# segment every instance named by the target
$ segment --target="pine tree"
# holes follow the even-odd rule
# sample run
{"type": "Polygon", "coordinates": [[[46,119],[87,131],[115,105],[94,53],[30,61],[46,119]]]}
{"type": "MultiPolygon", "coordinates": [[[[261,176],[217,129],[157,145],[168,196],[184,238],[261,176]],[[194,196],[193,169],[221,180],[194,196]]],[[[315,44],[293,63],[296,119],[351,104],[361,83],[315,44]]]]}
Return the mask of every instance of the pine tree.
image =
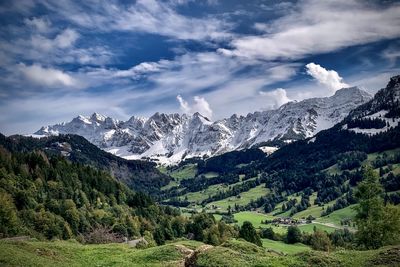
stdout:
{"type": "Polygon", "coordinates": [[[12,235],[17,233],[18,223],[17,211],[12,197],[11,195],[0,191],[0,237],[2,233],[3,234],[8,235],[12,235]]]}
{"type": "Polygon", "coordinates": [[[164,230],[162,226],[158,226],[160,227],[157,227],[154,233],[154,239],[157,244],[157,245],[161,245],[165,244],[165,239],[164,230]]]}
{"type": "Polygon", "coordinates": [[[383,197],[382,198],[383,190],[382,186],[379,182],[378,176],[370,166],[364,169],[364,180],[360,182],[355,193],[355,197],[359,200],[359,204],[356,208],[357,213],[355,219],[358,229],[356,236],[359,244],[369,249],[374,248],[378,248],[384,245],[393,243],[399,240],[400,236],[400,207],[389,205],[385,207],[383,197]]]}
{"type": "Polygon", "coordinates": [[[239,232],[239,236],[247,241],[255,244],[261,247],[262,245],[261,239],[260,238],[254,227],[251,222],[247,221],[245,221],[242,226],[239,232]]]}

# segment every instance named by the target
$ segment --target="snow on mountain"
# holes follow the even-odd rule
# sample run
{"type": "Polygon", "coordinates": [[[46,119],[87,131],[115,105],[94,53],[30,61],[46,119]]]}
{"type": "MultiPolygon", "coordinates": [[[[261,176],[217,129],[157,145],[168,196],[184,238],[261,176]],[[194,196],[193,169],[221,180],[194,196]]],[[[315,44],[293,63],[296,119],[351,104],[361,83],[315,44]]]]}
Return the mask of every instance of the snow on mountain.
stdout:
{"type": "Polygon", "coordinates": [[[381,133],[395,127],[399,126],[400,122],[400,75],[391,78],[387,86],[377,92],[373,99],[351,111],[349,115],[346,119],[346,123],[341,128],[358,133],[362,133],[368,135],[373,135],[381,133]],[[349,127],[350,122],[356,122],[361,126],[357,127],[349,127]],[[374,125],[371,121],[376,120],[383,122],[379,125],[374,125]],[[369,122],[371,123],[361,123],[363,122],[369,122]]]}
{"type": "Polygon", "coordinates": [[[42,128],[34,134],[36,135],[78,134],[84,137],[97,146],[109,152],[128,159],[150,159],[155,160],[162,164],[171,164],[176,163],[185,158],[211,156],[234,150],[248,148],[266,141],[278,139],[289,142],[310,137],[322,130],[329,128],[347,116],[351,110],[371,99],[369,94],[355,87],[338,90],[332,97],[306,99],[299,102],[290,102],[275,110],[259,111],[241,117],[235,114],[228,118],[212,122],[207,118],[198,113],[192,115],[182,114],[170,114],[156,113],[149,118],[133,117],[126,121],[120,121],[95,113],[89,117],[79,116],[68,122],[42,128]]]}

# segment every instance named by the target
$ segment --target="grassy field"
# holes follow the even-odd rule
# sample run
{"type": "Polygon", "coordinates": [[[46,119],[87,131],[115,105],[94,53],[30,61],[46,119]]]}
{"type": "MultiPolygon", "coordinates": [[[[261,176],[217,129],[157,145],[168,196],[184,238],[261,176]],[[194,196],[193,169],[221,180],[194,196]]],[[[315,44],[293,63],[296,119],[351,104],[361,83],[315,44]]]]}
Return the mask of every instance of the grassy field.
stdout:
{"type": "MultiPolygon", "coordinates": [[[[0,241],[0,266],[102,266],[177,266],[177,263],[181,260],[184,255],[172,244],[141,250],[133,249],[124,244],[88,245],[82,245],[76,242],[61,241],[49,242],[28,242],[6,241],[0,241]]],[[[186,246],[197,247],[203,243],[192,241],[182,241],[181,243],[186,246]]]]}
{"type": "Polygon", "coordinates": [[[203,175],[207,178],[212,178],[217,177],[220,175],[216,172],[208,172],[203,175]]]}
{"type": "Polygon", "coordinates": [[[341,174],[342,172],[339,167],[338,164],[335,164],[330,167],[324,170],[328,173],[328,174],[333,175],[341,174]]]}
{"type": "Polygon", "coordinates": [[[195,164],[188,164],[181,167],[176,170],[169,172],[168,174],[172,177],[178,180],[193,178],[194,178],[197,172],[197,165],[195,164]]]}
{"type": "Polygon", "coordinates": [[[334,200],[325,204],[324,207],[324,208],[321,206],[315,205],[314,202],[317,196],[317,193],[313,193],[310,197],[310,200],[311,206],[306,209],[307,210],[301,211],[293,215],[293,218],[301,219],[302,218],[306,218],[310,215],[314,217],[314,218],[318,218],[321,217],[321,216],[323,209],[334,204],[337,201],[335,200],[334,200]]]}
{"type": "Polygon", "coordinates": [[[269,193],[269,189],[265,188],[265,184],[262,184],[258,186],[253,188],[248,191],[240,193],[239,196],[241,197],[235,196],[234,196],[221,200],[212,202],[207,204],[206,207],[211,208],[215,206],[217,210],[226,211],[228,210],[228,206],[234,207],[235,204],[242,206],[246,205],[252,201],[250,200],[256,200],[256,199],[269,193]]]}
{"type": "MultiPolygon", "coordinates": [[[[267,214],[271,216],[276,213],[281,212],[282,208],[282,206],[286,201],[282,202],[281,202],[276,205],[274,210],[271,212],[267,214]]],[[[287,196],[288,200],[288,201],[292,199],[296,199],[298,203],[299,201],[300,203],[301,197],[294,194],[292,195],[287,196]]],[[[281,217],[289,217],[290,211],[285,212],[278,215],[281,217]]]]}
{"type": "Polygon", "coordinates": [[[248,221],[252,223],[255,228],[268,228],[270,227],[277,233],[283,234],[287,232],[287,227],[283,226],[276,226],[268,224],[262,224],[261,221],[270,220],[274,219],[275,217],[270,215],[254,212],[248,211],[244,211],[234,214],[234,218],[238,221],[237,222],[238,225],[242,225],[244,221],[248,221]]]}
{"type": "MultiPolygon", "coordinates": [[[[187,193],[187,194],[180,196],[180,199],[184,199],[187,197],[188,201],[194,204],[200,203],[202,201],[206,199],[210,196],[214,195],[221,191],[225,191],[230,187],[243,183],[244,182],[236,182],[238,183],[228,185],[224,184],[220,184],[212,185],[205,189],[200,191],[187,193]]],[[[248,203],[251,194],[253,193],[257,195],[261,194],[261,191],[265,192],[269,189],[256,187],[253,191],[249,193],[245,192],[242,194],[244,194],[244,198],[243,203],[248,203]]],[[[227,208],[229,204],[225,205],[220,211],[227,211],[227,208]]],[[[206,206],[209,210],[210,208],[210,203],[206,206]]],[[[235,204],[231,203],[231,206],[235,204]]],[[[251,179],[255,179],[257,178],[253,178],[251,179]]],[[[222,202],[225,200],[221,200],[222,202]]]]}
{"type": "Polygon", "coordinates": [[[222,190],[225,190],[223,189],[227,187],[226,186],[222,184],[215,184],[217,185],[212,185],[205,189],[201,191],[193,192],[188,193],[182,196],[180,196],[180,199],[185,199],[187,196],[187,200],[192,203],[198,203],[206,199],[210,196],[213,195],[222,190]]]}
{"type": "Polygon", "coordinates": [[[325,231],[329,233],[333,232],[338,228],[328,226],[315,223],[309,223],[311,224],[298,225],[299,229],[303,232],[311,233],[314,231],[314,227],[318,230],[325,231]]]}
{"type": "Polygon", "coordinates": [[[239,225],[242,225],[244,221],[248,221],[252,223],[255,228],[265,228],[266,226],[265,224],[261,224],[261,221],[270,220],[271,220],[275,217],[272,216],[260,213],[248,211],[245,211],[237,213],[234,214],[234,218],[237,220],[239,225]]]}
{"type": "Polygon", "coordinates": [[[162,166],[158,167],[159,171],[165,174],[169,175],[175,179],[169,182],[169,184],[161,188],[161,190],[167,190],[171,188],[175,187],[179,185],[179,181],[183,179],[187,179],[194,178],[197,172],[197,168],[196,164],[187,164],[175,170],[171,171],[170,171],[164,166],[162,166]]]}
{"type": "Polygon", "coordinates": [[[320,218],[316,221],[327,223],[332,223],[338,226],[342,225],[341,224],[341,220],[346,219],[346,218],[353,219],[356,213],[354,209],[353,209],[355,205],[351,205],[347,207],[339,210],[337,210],[326,216],[320,218]]]}
{"type": "Polygon", "coordinates": [[[243,241],[233,240],[220,246],[214,247],[199,254],[197,259],[196,266],[207,267],[226,267],[258,266],[281,267],[287,266],[306,267],[312,266],[315,267],[344,267],[379,266],[399,266],[400,262],[400,258],[398,254],[398,248],[386,248],[378,250],[368,251],[341,251],[330,253],[307,250],[302,252],[283,256],[272,252],[267,252],[252,244],[243,241]]]}
{"type": "Polygon", "coordinates": [[[0,266],[56,266],[60,267],[69,266],[143,266],[151,267],[166,266],[185,266],[185,258],[194,250],[198,251],[194,259],[194,266],[205,267],[265,266],[276,267],[290,266],[303,267],[309,266],[324,267],[331,266],[342,267],[381,266],[400,266],[400,247],[388,247],[377,250],[361,251],[342,250],[332,253],[313,251],[305,246],[297,244],[290,245],[268,240],[263,240],[264,249],[253,244],[240,240],[233,239],[219,246],[205,246],[200,242],[184,240],[170,243],[165,245],[141,250],[130,248],[124,244],[86,245],[82,245],[74,241],[37,242],[33,241],[0,241],[0,266]],[[281,252],[288,254],[283,256],[281,252]]]}
{"type": "Polygon", "coordinates": [[[173,180],[171,181],[166,185],[162,187],[161,186],[161,190],[166,190],[170,189],[179,185],[180,184],[176,181],[173,180]]]}
{"type": "MultiPolygon", "coordinates": [[[[255,228],[267,228],[271,227],[274,231],[274,232],[283,234],[287,232],[287,226],[284,225],[276,226],[269,224],[262,224],[261,221],[270,220],[276,218],[273,216],[255,212],[245,211],[234,214],[234,218],[237,220],[239,225],[242,225],[244,221],[248,221],[252,223],[255,228]]],[[[300,230],[304,232],[313,233],[314,226],[319,230],[330,232],[332,232],[337,228],[315,223],[299,225],[300,230]]]]}
{"type": "Polygon", "coordinates": [[[276,241],[268,239],[262,239],[262,243],[264,248],[280,252],[287,254],[293,254],[305,251],[311,250],[311,248],[305,245],[300,243],[296,244],[287,244],[283,242],[279,241],[276,241]]]}

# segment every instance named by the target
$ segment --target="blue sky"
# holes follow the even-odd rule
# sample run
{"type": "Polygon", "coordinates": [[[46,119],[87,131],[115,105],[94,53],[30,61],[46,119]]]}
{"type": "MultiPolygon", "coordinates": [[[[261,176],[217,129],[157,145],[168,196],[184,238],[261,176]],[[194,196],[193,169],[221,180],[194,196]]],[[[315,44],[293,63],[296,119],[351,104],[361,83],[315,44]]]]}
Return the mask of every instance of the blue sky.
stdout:
{"type": "Polygon", "coordinates": [[[198,111],[215,121],[235,113],[241,114],[275,108],[289,101],[329,96],[342,87],[358,86],[372,93],[385,86],[390,76],[400,74],[400,4],[396,1],[364,1],[348,0],[326,1],[313,0],[295,1],[259,0],[250,1],[228,0],[188,0],[88,1],[12,0],[0,2],[0,132],[7,134],[32,133],[43,125],[67,121],[80,114],[89,115],[95,111],[124,121],[133,115],[150,116],[157,111],[166,113],[179,112],[192,113],[198,111]]]}

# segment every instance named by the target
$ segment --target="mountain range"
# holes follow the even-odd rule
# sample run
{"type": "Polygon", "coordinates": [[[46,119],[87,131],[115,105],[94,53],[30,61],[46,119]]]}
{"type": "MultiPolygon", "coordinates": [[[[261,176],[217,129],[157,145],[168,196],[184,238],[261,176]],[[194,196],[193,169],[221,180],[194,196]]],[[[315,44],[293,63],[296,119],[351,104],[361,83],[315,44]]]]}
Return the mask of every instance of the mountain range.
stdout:
{"type": "MultiPolygon", "coordinates": [[[[172,114],[156,113],[148,118],[132,116],[128,121],[121,121],[95,113],[88,117],[81,115],[68,122],[43,127],[33,135],[37,136],[47,136],[63,134],[76,134],[84,137],[92,143],[104,150],[127,159],[145,159],[157,161],[162,164],[174,164],[186,158],[215,156],[226,152],[259,146],[268,141],[279,140],[286,143],[311,137],[320,131],[331,127],[342,120],[354,109],[372,99],[371,95],[356,87],[340,89],[333,96],[321,98],[312,98],[297,102],[290,102],[274,110],[259,111],[243,116],[234,114],[228,118],[212,121],[198,113],[192,115],[184,114],[172,114]]],[[[264,151],[274,150],[274,147],[265,147],[264,151]]]]}

